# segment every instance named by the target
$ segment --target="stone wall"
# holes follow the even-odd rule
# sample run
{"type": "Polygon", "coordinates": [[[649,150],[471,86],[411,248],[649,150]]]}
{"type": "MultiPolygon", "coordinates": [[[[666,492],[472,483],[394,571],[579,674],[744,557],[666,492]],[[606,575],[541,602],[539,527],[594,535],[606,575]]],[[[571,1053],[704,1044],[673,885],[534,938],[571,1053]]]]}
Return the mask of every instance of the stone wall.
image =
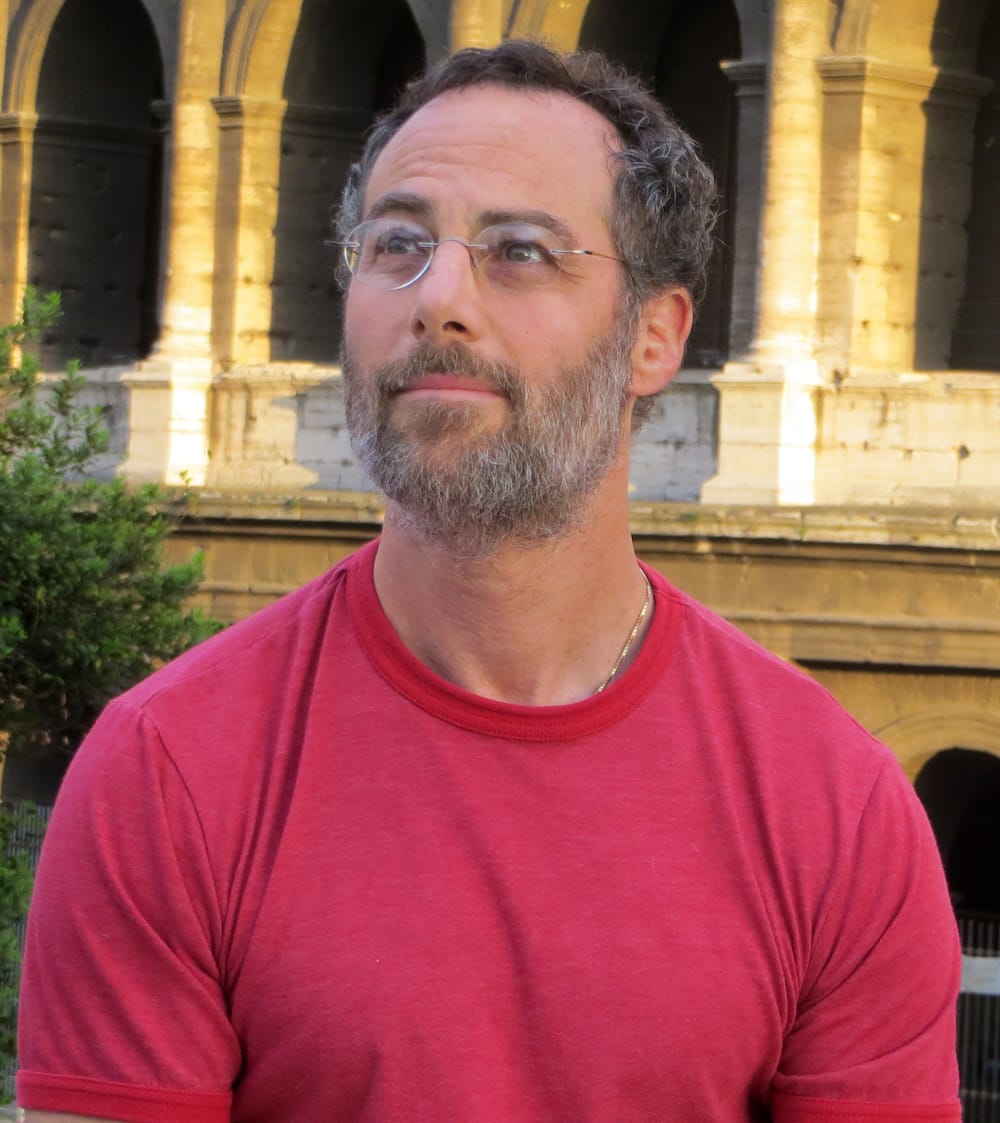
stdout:
{"type": "Polygon", "coordinates": [[[116,0],[111,31],[83,0],[7,0],[0,31],[5,78],[0,130],[0,311],[9,315],[23,283],[63,288],[67,316],[44,352],[55,366],[72,352],[97,370],[120,366],[132,417],[123,469],[134,477],[259,488],[359,486],[363,481],[345,454],[336,375],[340,315],[332,252],[323,245],[343,174],[370,119],[451,28],[452,46],[510,33],[547,34],[560,44],[602,47],[643,72],[701,139],[723,186],[723,236],[712,291],[689,355],[690,368],[636,448],[632,491],[637,498],[728,503],[996,504],[998,497],[996,417],[1000,416],[1000,360],[988,320],[999,293],[991,248],[1000,242],[1000,213],[990,202],[997,172],[993,138],[1000,73],[1000,20],[988,5],[925,0],[904,19],[868,0],[772,0],[609,4],[599,0],[490,9],[435,0],[383,0],[362,10],[344,0],[204,0],[116,0]]]}

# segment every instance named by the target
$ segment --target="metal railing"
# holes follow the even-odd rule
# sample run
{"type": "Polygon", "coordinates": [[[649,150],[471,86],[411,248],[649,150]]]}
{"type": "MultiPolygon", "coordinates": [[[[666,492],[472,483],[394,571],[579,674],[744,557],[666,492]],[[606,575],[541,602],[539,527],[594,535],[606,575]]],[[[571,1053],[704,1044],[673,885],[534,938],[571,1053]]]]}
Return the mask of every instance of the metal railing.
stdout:
{"type": "Polygon", "coordinates": [[[957,917],[963,950],[962,983],[958,1006],[958,1050],[964,1123],[1000,1123],[1000,916],[960,912],[957,917]]]}
{"type": "MultiPolygon", "coordinates": [[[[43,834],[51,813],[51,807],[37,806],[26,804],[2,804],[6,819],[6,844],[2,858],[21,857],[32,871],[37,865],[43,834]]],[[[0,1104],[5,1104],[13,1097],[16,1062],[5,1054],[0,1060],[0,1104]]],[[[17,970],[15,965],[9,971],[5,971],[0,981],[6,986],[17,985],[17,970]]],[[[24,947],[25,925],[21,922],[15,929],[19,946],[24,947]]],[[[5,1118],[4,1111],[13,1109],[0,1108],[0,1121],[5,1118]]]]}

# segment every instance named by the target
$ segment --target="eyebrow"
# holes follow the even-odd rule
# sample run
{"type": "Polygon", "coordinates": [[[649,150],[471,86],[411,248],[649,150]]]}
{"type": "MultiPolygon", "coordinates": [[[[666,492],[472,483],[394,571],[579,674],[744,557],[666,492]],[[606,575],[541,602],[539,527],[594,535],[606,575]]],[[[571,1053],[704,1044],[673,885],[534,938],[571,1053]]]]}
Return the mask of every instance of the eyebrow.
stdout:
{"type": "Polygon", "coordinates": [[[390,192],[381,196],[373,203],[366,216],[367,220],[377,219],[391,213],[402,213],[425,219],[432,216],[432,207],[424,197],[413,193],[401,192],[390,192]]]}
{"type": "Polygon", "coordinates": [[[565,243],[576,244],[576,238],[565,222],[550,213],[538,210],[488,210],[477,216],[482,228],[509,223],[534,225],[549,230],[565,243]]]}
{"type": "MultiPolygon", "coordinates": [[[[548,212],[532,209],[491,209],[479,213],[476,220],[481,230],[491,226],[511,223],[536,225],[549,230],[567,244],[576,244],[577,240],[568,225],[562,220],[548,212]]],[[[418,194],[405,192],[388,192],[373,203],[366,216],[367,220],[374,220],[393,213],[401,213],[427,221],[433,217],[434,209],[426,198],[418,194]]]]}

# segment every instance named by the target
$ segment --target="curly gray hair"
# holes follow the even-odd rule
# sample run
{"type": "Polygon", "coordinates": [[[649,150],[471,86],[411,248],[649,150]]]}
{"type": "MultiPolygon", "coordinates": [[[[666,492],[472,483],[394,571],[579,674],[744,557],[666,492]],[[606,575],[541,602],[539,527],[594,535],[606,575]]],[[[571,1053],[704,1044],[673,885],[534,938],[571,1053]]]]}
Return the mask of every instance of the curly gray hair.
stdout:
{"type": "Polygon", "coordinates": [[[717,215],[717,192],[713,174],[698,154],[697,145],[665,108],[630,75],[597,52],[557,53],[538,41],[513,40],[491,49],[460,50],[406,88],[397,107],[378,120],[369,134],[359,159],[350,169],[337,220],[338,237],[342,239],[361,221],[364,192],[374,163],[391,138],[417,110],[447,91],[488,84],[565,93],[589,105],[613,125],[622,145],[611,154],[619,166],[615,184],[615,200],[609,220],[610,233],[620,257],[627,263],[630,315],[649,298],[675,284],[688,289],[696,307],[704,295],[717,215]]]}

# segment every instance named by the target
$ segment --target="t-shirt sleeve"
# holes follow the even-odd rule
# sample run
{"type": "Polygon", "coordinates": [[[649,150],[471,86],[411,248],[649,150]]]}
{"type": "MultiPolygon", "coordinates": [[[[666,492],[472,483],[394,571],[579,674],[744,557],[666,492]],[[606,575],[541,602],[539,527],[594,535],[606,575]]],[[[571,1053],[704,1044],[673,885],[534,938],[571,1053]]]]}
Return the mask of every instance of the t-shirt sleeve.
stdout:
{"type": "Polygon", "coordinates": [[[58,798],[44,844],[29,919],[20,1003],[18,1096],[21,1107],[123,1120],[127,1123],[224,1123],[230,1118],[231,1088],[240,1067],[240,1047],[226,1015],[225,991],[220,964],[225,902],[212,872],[196,807],[150,721],[124,701],[109,707],[71,765],[58,798]]]}
{"type": "Polygon", "coordinates": [[[850,858],[834,878],[817,917],[815,934],[796,1013],[773,1084],[772,1110],[775,1123],[867,1123],[904,1119],[913,1123],[959,1123],[955,1014],[961,966],[958,936],[935,841],[916,794],[894,760],[885,761],[848,847],[850,858]]]}

